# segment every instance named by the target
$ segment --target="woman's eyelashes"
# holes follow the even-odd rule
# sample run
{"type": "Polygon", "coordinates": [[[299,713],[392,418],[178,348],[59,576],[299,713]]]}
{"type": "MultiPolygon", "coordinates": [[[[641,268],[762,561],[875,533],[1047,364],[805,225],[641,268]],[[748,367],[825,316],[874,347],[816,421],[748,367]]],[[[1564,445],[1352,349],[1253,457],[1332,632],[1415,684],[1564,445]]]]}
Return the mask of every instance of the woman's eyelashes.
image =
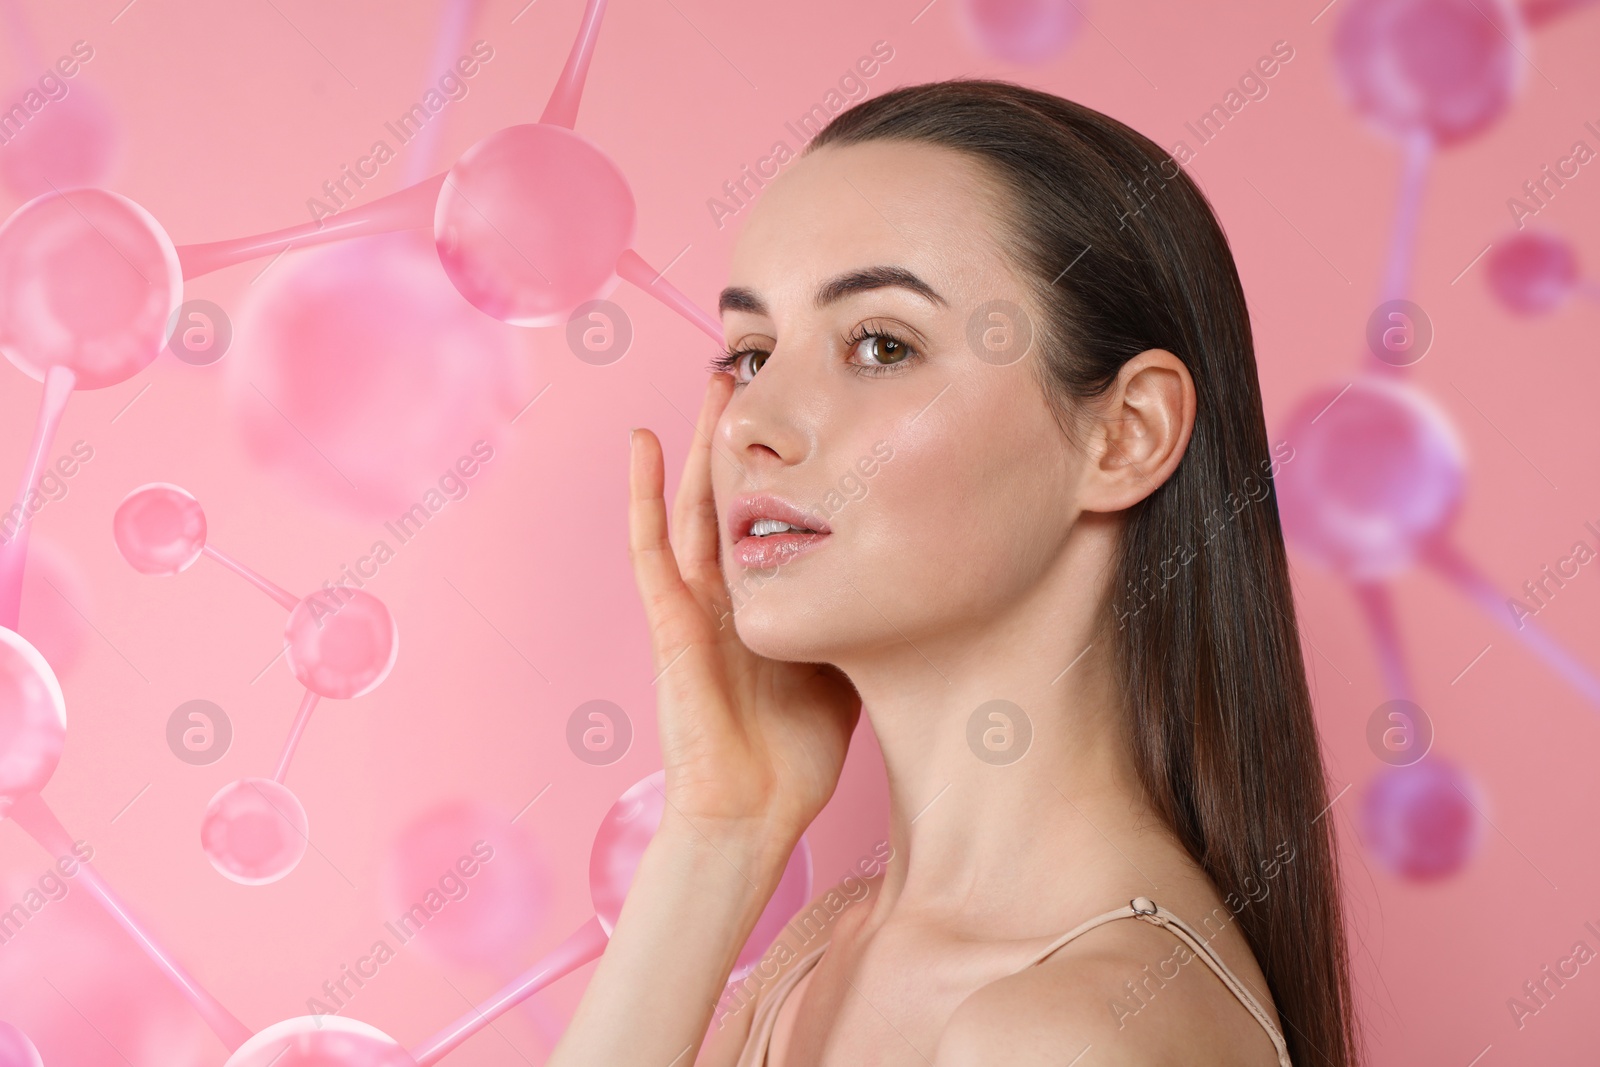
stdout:
{"type": "MultiPolygon", "coordinates": [[[[841,340],[847,356],[860,358],[848,362],[859,375],[876,376],[899,373],[898,368],[923,358],[921,351],[890,328],[882,324],[863,323],[841,340]]],[[[707,366],[711,373],[730,373],[737,384],[747,384],[771,354],[771,350],[755,346],[747,346],[740,348],[728,347],[707,366]]]]}
{"type": "Polygon", "coordinates": [[[727,373],[733,376],[737,384],[742,384],[745,380],[739,372],[739,366],[745,357],[759,354],[765,356],[768,352],[753,348],[736,349],[729,347],[724,349],[721,355],[714,357],[708,365],[708,370],[712,373],[727,373]]]}

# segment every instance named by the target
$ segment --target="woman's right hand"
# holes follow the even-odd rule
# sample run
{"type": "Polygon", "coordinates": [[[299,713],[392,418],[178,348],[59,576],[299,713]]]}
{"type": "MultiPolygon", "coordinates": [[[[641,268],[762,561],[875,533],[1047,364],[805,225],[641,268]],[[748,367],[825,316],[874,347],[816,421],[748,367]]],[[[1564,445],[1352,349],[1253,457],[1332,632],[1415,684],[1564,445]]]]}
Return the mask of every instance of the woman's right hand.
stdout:
{"type": "Polygon", "coordinates": [[[674,505],[670,540],[663,494],[664,458],[659,440],[650,430],[636,429],[630,434],[630,554],[651,632],[656,674],[658,721],[668,804],[703,833],[756,834],[790,848],[833,793],[861,707],[860,697],[844,674],[830,665],[778,661],[755,654],[736,635],[730,599],[719,562],[720,529],[711,486],[712,436],[733,389],[731,376],[715,373],[709,383],[674,505]]]}

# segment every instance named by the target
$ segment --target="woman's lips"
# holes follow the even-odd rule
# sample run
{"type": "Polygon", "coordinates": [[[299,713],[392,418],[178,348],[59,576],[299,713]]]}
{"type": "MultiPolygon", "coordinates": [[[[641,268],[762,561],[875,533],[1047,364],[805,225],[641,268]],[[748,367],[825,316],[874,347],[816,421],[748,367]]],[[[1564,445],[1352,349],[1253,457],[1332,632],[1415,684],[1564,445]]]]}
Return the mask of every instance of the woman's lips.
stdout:
{"type": "Polygon", "coordinates": [[[734,545],[733,556],[739,563],[748,568],[766,570],[782,566],[800,555],[813,549],[829,538],[832,534],[808,532],[804,533],[790,531],[760,536],[745,536],[734,545]]]}
{"type": "Polygon", "coordinates": [[[832,534],[824,519],[773,494],[757,493],[734,498],[726,515],[726,527],[733,542],[732,555],[739,563],[748,568],[769,570],[788,563],[801,554],[813,549],[832,534]],[[763,536],[752,535],[751,530],[764,521],[774,521],[796,528],[763,536]]]}

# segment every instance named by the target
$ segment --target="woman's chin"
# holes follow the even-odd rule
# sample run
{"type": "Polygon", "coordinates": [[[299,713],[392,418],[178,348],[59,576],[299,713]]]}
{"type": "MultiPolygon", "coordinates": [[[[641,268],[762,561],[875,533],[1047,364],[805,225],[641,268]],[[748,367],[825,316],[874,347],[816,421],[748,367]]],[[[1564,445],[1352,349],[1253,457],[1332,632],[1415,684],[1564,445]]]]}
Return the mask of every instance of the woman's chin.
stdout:
{"type": "Polygon", "coordinates": [[[734,615],[735,630],[742,643],[757,655],[773,660],[789,662],[826,662],[831,654],[837,651],[836,642],[819,640],[814,621],[762,610],[753,605],[748,605],[737,610],[734,615]]]}

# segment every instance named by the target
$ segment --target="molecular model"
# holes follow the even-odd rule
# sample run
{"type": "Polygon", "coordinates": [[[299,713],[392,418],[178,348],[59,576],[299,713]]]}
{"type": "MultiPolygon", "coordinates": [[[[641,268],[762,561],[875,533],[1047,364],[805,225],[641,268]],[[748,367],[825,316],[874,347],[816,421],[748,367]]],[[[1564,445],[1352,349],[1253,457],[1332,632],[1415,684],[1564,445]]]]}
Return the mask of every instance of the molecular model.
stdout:
{"type": "MultiPolygon", "coordinates": [[[[1600,679],[1538,627],[1508,611],[1506,597],[1451,543],[1450,532],[1465,493],[1466,467],[1459,439],[1443,410],[1406,380],[1407,370],[1427,353],[1433,330],[1424,311],[1406,298],[1425,177],[1436,154],[1484,133],[1506,114],[1520,85],[1530,30],[1585,5],[1585,0],[1541,0],[1517,8],[1502,0],[1358,0],[1342,6],[1333,57],[1345,97],[1370,123],[1399,143],[1405,159],[1379,304],[1368,323],[1363,365],[1353,380],[1316,390],[1293,407],[1280,436],[1294,447],[1276,482],[1285,534],[1305,553],[1349,581],[1372,633],[1398,728],[1384,735],[1402,740],[1379,754],[1388,764],[1369,787],[1363,806],[1364,843],[1387,869],[1410,880],[1428,881],[1459,872],[1473,853],[1481,828],[1475,788],[1463,772],[1437,753],[1425,761],[1433,736],[1414,698],[1388,584],[1420,562],[1434,569],[1533,651],[1589,701],[1600,706],[1600,679]]],[[[1553,238],[1527,233],[1495,245],[1488,255],[1488,283],[1497,298],[1519,315],[1549,311],[1582,287],[1570,247],[1553,238]]]]}
{"type": "Polygon", "coordinates": [[[302,598],[294,596],[207,544],[204,511],[191,495],[172,485],[150,485],[134,491],[119,507],[114,518],[114,535],[120,551],[135,568],[147,574],[176,574],[205,554],[238,573],[290,612],[285,629],[285,651],[289,667],[307,689],[272,778],[241,778],[222,789],[209,805],[202,826],[202,844],[214,867],[228,878],[244,884],[264,884],[282,878],[299,862],[307,846],[307,818],[303,806],[283,783],[296,748],[319,698],[349,699],[370,692],[388,675],[398,652],[398,635],[393,619],[379,599],[361,590],[341,587],[302,598]]]}
{"type": "MultiPolygon", "coordinates": [[[[575,44],[539,122],[502,129],[475,144],[448,169],[371,203],[313,223],[256,236],[176,248],[153,216],[129,199],[92,185],[43,192],[0,225],[0,346],[12,364],[43,383],[43,397],[17,500],[33,498],[62,412],[74,390],[114,386],[141,372],[166,345],[185,281],[230,265],[296,248],[397,231],[432,231],[439,264],[461,295],[493,319],[522,327],[562,324],[579,304],[608,294],[620,277],[645,290],[721,343],[720,327],[632,251],[636,208],[628,181],[604,153],[572,129],[606,3],[588,0],[575,44]]],[[[399,649],[397,625],[378,598],[348,587],[296,597],[207,543],[205,514],[194,497],[176,486],[156,484],[134,489],[117,510],[112,523],[116,545],[130,565],[149,575],[176,575],[205,554],[243,577],[287,610],[284,659],[306,692],[273,776],[239,779],[216,794],[202,817],[201,843],[217,871],[243,885],[270,883],[291,871],[307,848],[308,816],[284,781],[301,736],[320,698],[355,699],[383,682],[399,649]]],[[[596,915],[532,967],[412,1051],[369,1025],[334,1015],[304,1016],[257,1029],[245,1025],[204,989],[156,940],[86,859],[77,869],[84,885],[231,1050],[227,1067],[395,1067],[432,1064],[529,996],[602,953],[643,851],[662,818],[664,774],[658,771],[627,790],[602,821],[591,854],[589,882],[596,915]]],[[[74,853],[73,839],[41,795],[63,751],[67,720],[61,687],[46,658],[16,632],[30,528],[25,516],[16,535],[0,546],[0,813],[64,863],[74,853]]],[[[802,837],[730,978],[741,979],[812,890],[810,849],[802,837]]],[[[0,1023],[0,1064],[10,1067],[41,1062],[26,1034],[0,1023]]],[[[90,157],[83,165],[91,176],[103,173],[104,162],[90,157]]],[[[446,12],[460,24],[464,5],[446,12]]]]}
{"type": "MultiPolygon", "coordinates": [[[[8,149],[4,183],[34,197],[0,227],[0,346],[12,364],[43,383],[43,397],[17,500],[33,494],[63,410],[74,390],[110,387],[138,375],[167,344],[184,281],[241,262],[378,234],[433,236],[431,251],[413,242],[379,254],[343,244],[324,265],[307,253],[303,281],[312,298],[349,284],[341,305],[360,307],[372,278],[405,290],[407,306],[425,307],[435,259],[459,294],[489,318],[469,322],[428,311],[449,329],[556,325],[624,280],[651,294],[721,344],[719,326],[633,252],[635,205],[628,181],[608,157],[572,128],[606,4],[588,0],[576,40],[539,122],[505,128],[480,140],[442,173],[411,172],[400,192],[312,223],[251,237],[175,247],[153,216],[130,200],[98,187],[115,158],[114,125],[98,96],[75,92],[59,126],[73,147],[70,187],[41,187],[50,168],[8,149]]],[[[1596,674],[1531,622],[1514,620],[1502,595],[1450,539],[1467,487],[1465,456],[1448,416],[1407,377],[1433,339],[1427,316],[1407,298],[1425,181],[1438,156],[1490,130],[1514,104],[1533,31],[1584,5],[1581,0],[1346,0],[1335,9],[1334,64],[1350,106],[1399,145],[1404,161],[1381,288],[1358,373],[1301,398],[1280,429],[1293,451],[1274,481],[1286,536],[1349,583],[1372,633],[1386,693],[1398,704],[1415,698],[1390,586],[1420,563],[1444,576],[1591,702],[1600,703],[1596,674]]],[[[321,698],[355,699],[381,683],[398,656],[398,627],[380,600],[354,589],[296,597],[209,545],[200,503],[174,485],[135,488],[111,522],[119,551],[141,573],[172,576],[205,554],[243,577],[287,610],[284,659],[306,693],[272,776],[240,779],[221,790],[201,817],[203,848],[218,872],[245,885],[270,882],[290,872],[307,848],[308,817],[284,780],[306,724],[321,698]]],[[[232,1052],[227,1067],[406,1067],[433,1064],[515,1005],[602,952],[642,853],[662,814],[661,771],[629,787],[600,822],[588,871],[595,916],[492,997],[411,1050],[368,1025],[338,1016],[297,1017],[254,1030],[235,1017],[166,952],[86,860],[82,883],[232,1052]]],[[[61,688],[45,656],[16,632],[30,525],[0,547],[0,811],[56,858],[70,856],[74,840],[40,795],[62,755],[67,720],[61,688]]],[[[1429,748],[1430,737],[1407,747],[1366,788],[1363,843],[1390,871],[1418,883],[1452,876],[1470,860],[1480,829],[1470,776],[1429,748]]],[[[1561,237],[1530,229],[1492,244],[1483,268],[1491,294],[1517,315],[1552,314],[1573,296],[1599,293],[1561,237]]],[[[970,36],[998,58],[1033,62],[1064,49],[1079,29],[1079,4],[965,0],[960,10],[970,36]]],[[[730,980],[746,975],[784,922],[811,894],[810,850],[802,837],[730,980]]],[[[0,1067],[37,1067],[40,1058],[21,1030],[0,1021],[0,1067]]],[[[264,319],[283,319],[306,294],[285,284],[282,298],[264,300],[264,319]]],[[[334,350],[338,340],[284,333],[279,349],[334,350]]],[[[488,352],[499,368],[510,358],[499,338],[461,347],[488,352]]],[[[446,42],[465,24],[466,2],[448,8],[446,42]]],[[[361,478],[375,509],[389,505],[378,479],[361,478]]],[[[41,138],[28,151],[62,152],[41,138]]]]}

